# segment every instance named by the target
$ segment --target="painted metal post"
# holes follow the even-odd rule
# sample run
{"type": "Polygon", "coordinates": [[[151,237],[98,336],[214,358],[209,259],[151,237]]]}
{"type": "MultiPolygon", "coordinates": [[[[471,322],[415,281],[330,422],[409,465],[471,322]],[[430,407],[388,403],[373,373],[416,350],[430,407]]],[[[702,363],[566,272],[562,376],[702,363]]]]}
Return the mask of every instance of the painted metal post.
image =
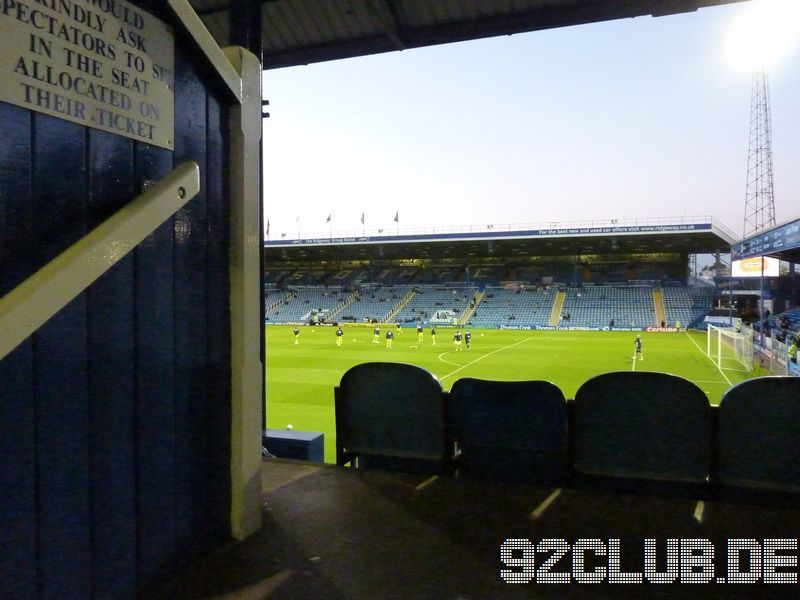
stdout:
{"type": "Polygon", "coordinates": [[[230,278],[231,300],[232,436],[231,472],[232,480],[231,506],[232,532],[237,539],[243,539],[261,528],[261,436],[263,385],[263,369],[260,357],[260,346],[263,333],[260,262],[262,251],[262,233],[260,229],[260,207],[261,171],[260,167],[261,113],[261,63],[255,55],[241,47],[224,48],[224,53],[242,79],[242,102],[230,109],[230,168],[231,222],[230,278]]]}

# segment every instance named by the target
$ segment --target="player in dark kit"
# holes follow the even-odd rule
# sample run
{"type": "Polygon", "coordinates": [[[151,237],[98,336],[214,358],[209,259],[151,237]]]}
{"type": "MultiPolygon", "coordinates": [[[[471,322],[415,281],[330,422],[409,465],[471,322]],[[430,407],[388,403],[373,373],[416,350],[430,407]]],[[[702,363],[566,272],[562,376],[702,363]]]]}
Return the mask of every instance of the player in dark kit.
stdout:
{"type": "Polygon", "coordinates": [[[435,327],[432,326],[431,329],[431,333],[432,345],[436,346],[436,332],[435,327]]]}
{"type": "Polygon", "coordinates": [[[469,351],[470,347],[471,339],[471,335],[470,331],[466,331],[464,335],[464,339],[466,347],[469,351]]]}
{"type": "Polygon", "coordinates": [[[462,334],[458,331],[457,331],[454,336],[453,341],[454,339],[455,351],[461,351],[462,349],[462,334]]]}
{"type": "Polygon", "coordinates": [[[337,347],[341,347],[342,343],[343,335],[343,331],[341,327],[342,326],[339,326],[336,332],[336,343],[337,347]]]}
{"type": "Polygon", "coordinates": [[[637,335],[634,343],[635,347],[635,353],[633,357],[634,361],[638,356],[639,360],[643,360],[642,347],[642,343],[641,336],[637,335]]]}
{"type": "Polygon", "coordinates": [[[300,331],[298,327],[296,327],[293,329],[294,339],[294,344],[299,344],[299,335],[300,331]]]}
{"type": "Polygon", "coordinates": [[[392,331],[391,330],[387,330],[386,335],[386,347],[387,349],[391,349],[394,335],[392,331]]]}

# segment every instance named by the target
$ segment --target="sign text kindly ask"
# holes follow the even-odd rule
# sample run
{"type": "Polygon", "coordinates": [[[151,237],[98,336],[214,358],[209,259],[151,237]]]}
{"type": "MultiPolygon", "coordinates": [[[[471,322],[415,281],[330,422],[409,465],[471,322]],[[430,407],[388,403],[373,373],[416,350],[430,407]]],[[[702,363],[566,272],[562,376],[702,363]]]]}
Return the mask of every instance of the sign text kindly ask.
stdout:
{"type": "Polygon", "coordinates": [[[36,111],[169,149],[174,149],[174,94],[173,90],[174,40],[172,29],[151,15],[122,0],[0,0],[0,100],[36,111]]]}

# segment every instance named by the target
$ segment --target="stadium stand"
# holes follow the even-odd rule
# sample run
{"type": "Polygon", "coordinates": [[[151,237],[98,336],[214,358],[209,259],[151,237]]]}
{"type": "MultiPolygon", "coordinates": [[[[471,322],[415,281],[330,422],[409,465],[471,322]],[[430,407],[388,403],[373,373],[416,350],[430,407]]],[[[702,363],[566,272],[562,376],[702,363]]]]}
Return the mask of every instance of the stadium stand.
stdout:
{"type": "MultiPolygon", "coordinates": [[[[767,326],[764,331],[774,332],[773,335],[781,341],[791,340],[794,337],[800,334],[800,308],[796,308],[775,315],[771,315],[767,320],[767,326]]],[[[755,330],[760,330],[760,323],[754,323],[755,330]]]]}
{"type": "Polygon", "coordinates": [[[568,478],[569,472],[567,404],[562,391],[553,384],[545,381],[502,382],[463,378],[455,382],[449,395],[448,414],[451,421],[452,435],[459,449],[456,465],[459,474],[481,479],[550,485],[562,485],[568,478]]]}
{"type": "Polygon", "coordinates": [[[338,289],[325,287],[298,287],[290,290],[290,296],[277,304],[272,304],[272,308],[266,312],[265,318],[270,322],[285,323],[298,323],[310,321],[314,312],[322,319],[329,313],[346,300],[349,294],[338,289]]]}
{"type": "Polygon", "coordinates": [[[712,300],[714,288],[708,287],[666,286],[662,289],[667,323],[673,325],[679,321],[684,328],[692,327],[705,328],[703,318],[708,314],[712,307],[712,300]]]}
{"type": "Polygon", "coordinates": [[[540,287],[517,290],[501,288],[486,288],[482,299],[469,321],[468,325],[474,327],[528,326],[548,326],[550,315],[557,292],[557,288],[552,286],[547,289],[540,287]]]}
{"type": "Polygon", "coordinates": [[[445,403],[442,386],[434,375],[425,369],[410,364],[373,362],[357,365],[347,371],[334,391],[336,424],[336,461],[338,465],[422,472],[441,472],[450,468],[452,460],[452,445],[447,438],[445,419],[445,403]]]}
{"type": "Polygon", "coordinates": [[[586,286],[579,288],[567,288],[562,315],[562,326],[601,328],[607,327],[613,318],[617,327],[641,328],[655,325],[656,321],[651,288],[642,286],[631,287],[586,286]]]}
{"type": "Polygon", "coordinates": [[[461,315],[469,308],[478,288],[454,287],[447,288],[424,286],[414,286],[415,294],[408,304],[394,317],[396,321],[404,323],[415,323],[428,324],[438,311],[452,311],[457,316],[461,315]]]}
{"type": "Polygon", "coordinates": [[[724,485],[755,489],[799,493],[800,489],[800,463],[795,459],[800,453],[800,433],[797,428],[800,421],[800,378],[772,376],[747,380],[729,389],[720,402],[718,413],[718,435],[717,476],[720,483],[724,485]]]}
{"type": "Polygon", "coordinates": [[[576,393],[573,408],[574,467],[577,472],[592,476],[705,484],[712,467],[712,424],[711,407],[703,391],[690,381],[670,374],[647,372],[611,372],[594,377],[583,384],[576,393]]]}
{"type": "Polygon", "coordinates": [[[362,288],[356,292],[356,299],[343,310],[338,316],[339,321],[352,322],[383,322],[403,299],[408,292],[410,288],[406,286],[400,286],[384,287],[373,286],[362,288]]]}

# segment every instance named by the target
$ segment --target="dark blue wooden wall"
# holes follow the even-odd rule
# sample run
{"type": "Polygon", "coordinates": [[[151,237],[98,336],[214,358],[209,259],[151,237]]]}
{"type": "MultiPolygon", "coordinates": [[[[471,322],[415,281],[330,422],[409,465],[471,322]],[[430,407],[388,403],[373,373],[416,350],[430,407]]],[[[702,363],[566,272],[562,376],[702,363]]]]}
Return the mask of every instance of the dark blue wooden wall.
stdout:
{"type": "MultiPolygon", "coordinates": [[[[227,100],[217,92],[189,42],[176,34],[175,148],[173,152],[0,103],[0,296],[10,290],[142,191],[143,181],[160,179],[181,161],[195,160],[201,168],[201,192],[188,205],[0,363],[0,598],[129,598],[159,575],[170,572],[229,536],[230,390],[228,255],[229,242],[225,119],[227,100]]],[[[137,2],[167,20],[156,2],[137,2]]]]}

